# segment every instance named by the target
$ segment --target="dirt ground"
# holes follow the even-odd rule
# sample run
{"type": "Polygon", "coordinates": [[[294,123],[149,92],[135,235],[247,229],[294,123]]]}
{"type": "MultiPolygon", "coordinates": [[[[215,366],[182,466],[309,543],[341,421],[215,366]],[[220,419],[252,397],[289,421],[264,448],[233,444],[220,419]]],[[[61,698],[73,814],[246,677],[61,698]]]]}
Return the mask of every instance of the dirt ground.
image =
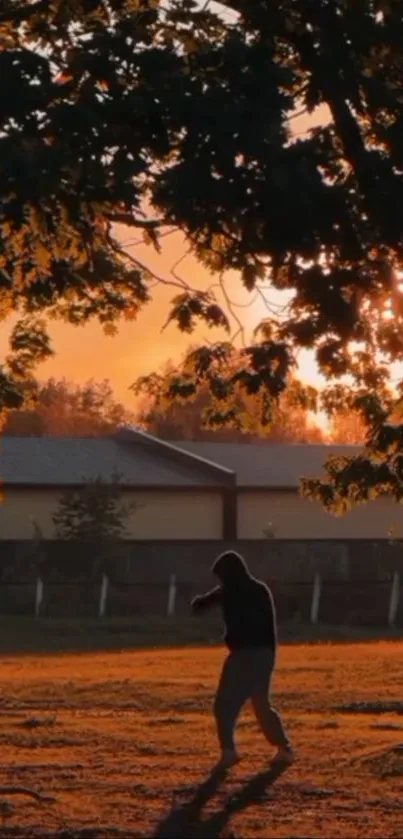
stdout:
{"type": "Polygon", "coordinates": [[[45,655],[2,656],[0,667],[0,736],[1,752],[0,837],[87,837],[198,837],[204,839],[219,837],[281,837],[291,839],[314,837],[403,837],[403,642],[383,642],[363,644],[331,644],[281,647],[274,687],[275,700],[284,717],[299,757],[297,764],[275,780],[268,770],[271,753],[247,708],[239,725],[238,744],[243,760],[225,779],[207,778],[218,753],[210,705],[225,650],[209,649],[45,655]],[[38,802],[27,794],[3,791],[6,786],[23,787],[47,797],[38,802]]]}

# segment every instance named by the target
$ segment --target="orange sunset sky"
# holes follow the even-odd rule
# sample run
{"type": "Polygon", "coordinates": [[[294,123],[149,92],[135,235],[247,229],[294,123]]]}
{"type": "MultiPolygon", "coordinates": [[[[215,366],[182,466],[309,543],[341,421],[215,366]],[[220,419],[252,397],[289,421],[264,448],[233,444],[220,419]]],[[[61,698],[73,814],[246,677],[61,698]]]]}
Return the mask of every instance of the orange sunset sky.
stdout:
{"type": "MultiPolygon", "coordinates": [[[[65,377],[80,384],[90,378],[98,379],[109,378],[118,398],[130,408],[135,408],[135,398],[129,388],[137,376],[151,372],[162,365],[169,359],[177,360],[190,344],[207,338],[211,341],[219,340],[221,336],[218,329],[210,330],[202,324],[191,336],[179,332],[176,326],[172,324],[162,331],[167,318],[169,302],[178,289],[159,286],[154,289],[152,302],[143,309],[136,321],[126,322],[122,320],[118,333],[115,337],[105,336],[100,325],[94,322],[84,327],[75,327],[60,323],[51,322],[50,333],[53,341],[54,357],[39,367],[37,372],[38,378],[65,377]]],[[[169,280],[171,268],[186,251],[186,246],[180,233],[175,233],[163,239],[162,255],[157,255],[152,247],[141,244],[126,248],[163,277],[169,280]]],[[[207,288],[214,280],[190,255],[179,265],[178,272],[193,287],[207,288]]],[[[245,308],[240,308],[236,311],[245,326],[246,336],[267,313],[262,300],[245,308]]],[[[305,134],[308,128],[327,121],[327,109],[321,108],[308,119],[304,116],[295,118],[292,125],[293,131],[298,136],[305,134]]],[[[253,297],[244,290],[236,273],[226,277],[226,286],[232,299],[242,304],[249,303],[253,297]]],[[[300,377],[318,386],[321,380],[316,371],[314,362],[309,353],[303,353],[300,358],[300,377]]],[[[3,356],[7,353],[8,336],[13,321],[11,317],[3,326],[0,335],[0,352],[3,356]]],[[[136,231],[119,228],[118,235],[123,244],[135,240],[136,231]]],[[[270,291],[266,296],[272,301],[281,302],[280,295],[270,291]]]]}
{"type": "MultiPolygon", "coordinates": [[[[137,376],[156,370],[169,359],[178,359],[188,346],[207,339],[210,343],[225,336],[219,329],[210,329],[202,323],[191,335],[181,333],[174,324],[170,324],[164,329],[172,297],[180,291],[176,288],[160,285],[153,290],[153,299],[140,313],[136,321],[122,321],[116,336],[105,336],[101,326],[94,322],[80,328],[61,323],[49,323],[55,356],[36,370],[38,378],[65,377],[80,384],[90,378],[110,380],[116,395],[130,408],[135,408],[135,398],[129,388],[137,376]]],[[[163,240],[164,245],[161,255],[156,254],[153,248],[142,244],[127,249],[136,254],[140,260],[166,280],[173,279],[170,271],[182,254],[186,253],[186,245],[180,233],[173,233],[163,240]]],[[[232,300],[240,306],[235,310],[245,327],[245,337],[249,337],[254,327],[267,313],[264,303],[259,297],[253,302],[254,295],[244,291],[237,274],[227,274],[226,287],[232,300]]],[[[176,270],[193,287],[207,288],[215,281],[193,257],[187,256],[176,270]]],[[[300,375],[306,380],[318,384],[319,380],[313,359],[307,353],[301,358],[300,375]]],[[[8,332],[13,322],[11,318],[3,327],[0,339],[0,350],[4,356],[7,351],[8,332]]],[[[133,240],[133,231],[120,229],[119,237],[123,243],[133,240]]],[[[282,302],[280,293],[268,291],[265,296],[271,301],[282,302]]],[[[223,303],[222,295],[217,292],[218,302],[223,303]]]]}

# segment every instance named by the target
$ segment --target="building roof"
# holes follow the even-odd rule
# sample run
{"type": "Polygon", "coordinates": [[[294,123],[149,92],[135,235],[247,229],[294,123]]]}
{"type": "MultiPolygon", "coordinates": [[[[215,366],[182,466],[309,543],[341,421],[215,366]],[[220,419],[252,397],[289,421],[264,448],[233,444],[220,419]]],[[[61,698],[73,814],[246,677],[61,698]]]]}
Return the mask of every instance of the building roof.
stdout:
{"type": "Polygon", "coordinates": [[[115,472],[119,473],[122,485],[130,487],[149,487],[192,488],[213,486],[227,482],[227,470],[214,465],[213,470],[202,470],[197,457],[187,456],[187,462],[173,458],[170,453],[157,453],[147,446],[137,442],[128,444],[124,439],[100,438],[3,437],[0,446],[0,478],[3,486],[55,486],[64,487],[81,485],[98,476],[107,481],[112,480],[115,472]]]}
{"type": "Polygon", "coordinates": [[[324,462],[331,455],[353,455],[358,453],[359,447],[349,446],[254,443],[187,442],[169,443],[131,427],[122,430],[113,438],[95,438],[3,437],[0,446],[0,479],[4,486],[47,486],[64,487],[81,485],[98,476],[107,481],[112,479],[115,471],[119,473],[123,485],[134,488],[207,489],[211,487],[237,486],[241,488],[298,489],[300,478],[322,475],[324,462]]]}
{"type": "Polygon", "coordinates": [[[353,445],[272,444],[263,442],[257,443],[188,442],[181,442],[181,447],[193,453],[233,469],[237,477],[237,486],[244,487],[289,489],[298,487],[302,477],[315,477],[323,474],[324,463],[329,457],[342,455],[351,456],[357,455],[361,447],[353,445]]]}

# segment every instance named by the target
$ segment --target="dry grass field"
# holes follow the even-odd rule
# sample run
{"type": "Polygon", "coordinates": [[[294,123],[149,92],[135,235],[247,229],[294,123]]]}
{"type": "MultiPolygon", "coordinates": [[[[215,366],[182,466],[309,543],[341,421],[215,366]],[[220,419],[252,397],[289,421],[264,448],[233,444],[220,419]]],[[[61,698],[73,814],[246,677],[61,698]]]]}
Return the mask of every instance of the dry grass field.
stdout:
{"type": "Polygon", "coordinates": [[[210,709],[214,688],[224,653],[222,649],[180,649],[49,655],[3,655],[0,667],[0,742],[1,746],[0,837],[81,837],[198,837],[202,839],[217,837],[284,837],[303,839],[310,837],[399,837],[403,836],[403,644],[399,642],[286,646],[281,648],[273,692],[299,754],[298,763],[274,781],[268,770],[270,753],[247,708],[239,726],[238,745],[244,759],[225,779],[207,778],[217,753],[214,729],[210,709]],[[47,797],[39,802],[24,793],[3,791],[6,786],[28,788],[47,797]]]}

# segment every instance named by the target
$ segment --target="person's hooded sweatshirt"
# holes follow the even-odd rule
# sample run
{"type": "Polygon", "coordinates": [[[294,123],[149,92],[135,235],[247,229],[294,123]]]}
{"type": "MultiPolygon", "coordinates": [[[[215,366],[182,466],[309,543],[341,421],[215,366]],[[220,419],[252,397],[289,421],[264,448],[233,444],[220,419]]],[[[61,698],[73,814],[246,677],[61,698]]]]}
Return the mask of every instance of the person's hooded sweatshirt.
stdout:
{"type": "Polygon", "coordinates": [[[275,608],[272,595],[266,584],[252,576],[243,558],[234,551],[227,551],[219,556],[215,561],[211,570],[219,579],[220,585],[205,595],[195,599],[195,609],[202,609],[216,603],[221,605],[225,626],[225,641],[230,651],[247,648],[269,648],[275,651],[277,643],[276,620],[275,608]]]}

